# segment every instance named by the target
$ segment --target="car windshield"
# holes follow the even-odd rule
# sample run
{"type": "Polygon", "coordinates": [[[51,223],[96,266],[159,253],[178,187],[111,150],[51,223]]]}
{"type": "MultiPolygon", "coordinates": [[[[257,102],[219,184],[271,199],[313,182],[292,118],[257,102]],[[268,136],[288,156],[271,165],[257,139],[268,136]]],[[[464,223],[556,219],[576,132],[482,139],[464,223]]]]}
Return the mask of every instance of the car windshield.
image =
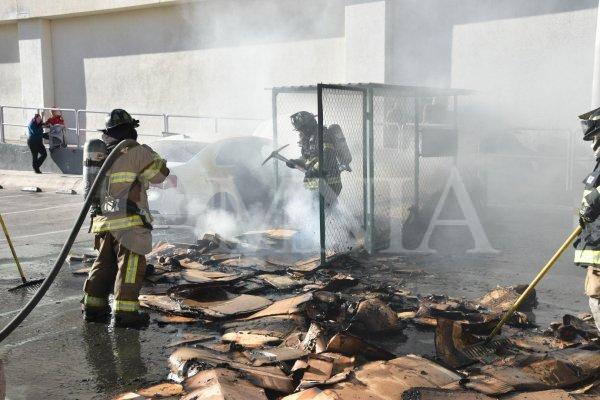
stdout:
{"type": "Polygon", "coordinates": [[[163,158],[171,162],[185,163],[202,150],[206,145],[206,143],[192,141],[178,140],[165,140],[163,141],[158,141],[151,144],[152,149],[156,152],[163,158]]]}

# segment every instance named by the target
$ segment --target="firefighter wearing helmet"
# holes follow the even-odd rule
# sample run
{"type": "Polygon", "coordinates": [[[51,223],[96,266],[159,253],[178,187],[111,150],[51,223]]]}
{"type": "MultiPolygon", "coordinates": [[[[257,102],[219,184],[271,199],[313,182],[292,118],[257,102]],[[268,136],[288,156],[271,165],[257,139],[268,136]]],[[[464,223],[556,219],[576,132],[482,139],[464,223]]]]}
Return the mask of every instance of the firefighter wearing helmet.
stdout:
{"type": "Polygon", "coordinates": [[[589,298],[589,305],[597,327],[600,332],[600,218],[600,163],[600,107],[589,112],[579,116],[584,133],[583,140],[590,141],[596,160],[593,172],[588,175],[583,182],[585,186],[582,202],[579,221],[582,228],[582,232],[574,244],[575,248],[574,264],[588,269],[585,281],[585,293],[589,298]]]}
{"type": "MultiPolygon", "coordinates": [[[[340,176],[342,171],[351,171],[350,165],[352,157],[343,133],[339,125],[335,124],[323,128],[323,174],[324,181],[327,185],[325,196],[328,205],[335,202],[342,189],[342,184],[340,176]]],[[[297,159],[292,159],[286,165],[291,168],[301,167],[305,169],[304,184],[306,189],[317,192],[319,188],[319,167],[318,158],[319,154],[318,141],[318,124],[314,114],[306,111],[301,111],[291,115],[291,122],[295,130],[299,132],[299,144],[301,151],[301,157],[297,159]]]]}
{"type": "Polygon", "coordinates": [[[109,322],[111,309],[108,300],[109,294],[114,293],[113,309],[116,326],[139,327],[147,326],[148,314],[140,312],[138,297],[145,275],[146,265],[145,255],[151,251],[151,222],[146,191],[151,183],[157,184],[165,180],[169,173],[165,160],[147,146],[136,143],[138,121],[132,118],[129,113],[121,109],[115,109],[108,115],[103,131],[102,140],[109,152],[123,140],[133,140],[132,144],[125,147],[106,173],[99,200],[99,204],[93,216],[91,230],[95,235],[95,248],[99,253],[84,285],[83,313],[85,321],[109,322]]]}

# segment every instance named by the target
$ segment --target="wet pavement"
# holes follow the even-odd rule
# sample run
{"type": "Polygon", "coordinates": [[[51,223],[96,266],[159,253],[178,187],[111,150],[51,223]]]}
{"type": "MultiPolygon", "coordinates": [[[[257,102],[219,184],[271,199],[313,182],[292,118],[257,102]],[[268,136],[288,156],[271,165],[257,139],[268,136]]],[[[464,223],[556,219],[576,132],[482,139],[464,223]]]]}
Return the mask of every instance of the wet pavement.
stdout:
{"type": "MultiPolygon", "coordinates": [[[[168,373],[167,359],[172,350],[164,347],[177,334],[193,328],[172,325],[158,326],[154,321],[147,330],[114,329],[100,324],[83,324],[79,308],[83,277],[70,274],[82,265],[71,266],[67,264],[41,303],[26,320],[0,347],[0,358],[4,364],[7,399],[99,399],[164,380],[168,373]]],[[[505,212],[496,210],[483,218],[492,244],[502,252],[496,255],[473,255],[462,252],[469,246],[462,239],[468,233],[454,227],[434,237],[430,247],[441,250],[435,255],[405,255],[381,254],[375,258],[389,266],[389,273],[408,266],[432,273],[406,277],[404,288],[420,294],[438,293],[456,297],[476,298],[498,285],[528,283],[571,229],[572,220],[566,212],[537,213],[535,219],[528,213],[505,212]]],[[[0,211],[5,218],[26,273],[31,278],[42,277],[50,268],[64,241],[80,207],[81,197],[46,193],[33,194],[1,190],[0,195],[0,211]]],[[[537,321],[543,328],[566,313],[587,312],[587,298],[582,294],[584,273],[572,265],[570,252],[541,283],[538,289],[537,321]]],[[[5,290],[20,283],[5,241],[0,239],[0,324],[4,325],[29,298],[29,292],[9,293],[5,290]]],[[[389,343],[396,343],[393,352],[399,355],[415,352],[422,354],[433,353],[433,331],[415,331],[415,327],[404,329],[405,340],[390,336],[389,343]]],[[[91,253],[91,237],[85,225],[71,253],[91,253]]],[[[190,233],[184,229],[155,230],[155,236],[184,241],[190,233]]],[[[195,325],[192,331],[197,332],[202,326],[195,325]]]]}

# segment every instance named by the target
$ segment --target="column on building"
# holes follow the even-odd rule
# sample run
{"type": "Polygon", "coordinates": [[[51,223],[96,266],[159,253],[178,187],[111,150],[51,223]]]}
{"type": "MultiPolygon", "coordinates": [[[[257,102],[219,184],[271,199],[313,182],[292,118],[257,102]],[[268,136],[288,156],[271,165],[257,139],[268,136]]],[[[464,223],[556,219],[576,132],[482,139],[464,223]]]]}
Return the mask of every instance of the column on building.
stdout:
{"type": "Polygon", "coordinates": [[[378,1],[352,0],[347,0],[345,10],[345,32],[346,82],[369,82],[384,83],[386,79],[386,21],[387,1],[383,0],[378,1]]]}
{"type": "Polygon", "coordinates": [[[22,20],[18,22],[19,51],[22,92],[22,105],[25,107],[49,107],[53,105],[54,99],[53,67],[52,50],[52,42],[50,21],[45,19],[37,18],[36,19],[22,20]]]}

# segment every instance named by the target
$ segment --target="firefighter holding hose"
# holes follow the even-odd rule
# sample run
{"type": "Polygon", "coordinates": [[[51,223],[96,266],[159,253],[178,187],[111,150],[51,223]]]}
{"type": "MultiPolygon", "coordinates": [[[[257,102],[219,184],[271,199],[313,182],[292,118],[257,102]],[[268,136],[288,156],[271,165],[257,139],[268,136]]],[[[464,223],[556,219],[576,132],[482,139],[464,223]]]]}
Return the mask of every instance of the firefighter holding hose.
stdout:
{"type": "MultiPolygon", "coordinates": [[[[148,146],[133,142],[132,146],[125,147],[106,174],[97,205],[92,212],[92,223],[91,230],[95,235],[95,247],[99,253],[84,285],[83,313],[85,321],[102,322],[109,322],[111,311],[108,300],[109,293],[114,293],[114,301],[113,308],[116,326],[140,328],[147,325],[149,318],[147,314],[140,311],[138,296],[145,276],[146,264],[145,255],[152,251],[151,222],[146,191],[151,183],[159,183],[165,180],[169,173],[166,162],[148,146]]],[[[114,109],[107,118],[101,141],[109,152],[123,140],[136,140],[139,121],[133,119],[129,113],[121,109],[114,109]]]]}
{"type": "Polygon", "coordinates": [[[579,237],[575,242],[575,264],[588,269],[585,281],[585,293],[589,298],[589,305],[597,327],[600,332],[600,218],[600,163],[600,107],[580,116],[582,126],[584,134],[583,141],[592,141],[591,146],[596,159],[594,170],[583,180],[585,185],[579,219],[582,231],[579,237]]]}
{"type": "MultiPolygon", "coordinates": [[[[334,204],[342,189],[341,171],[351,171],[350,165],[352,157],[343,133],[339,125],[333,124],[323,129],[323,156],[324,164],[323,168],[324,180],[327,185],[325,196],[328,205],[334,204]]],[[[287,161],[287,167],[294,168],[301,167],[306,171],[303,182],[305,188],[317,193],[319,188],[318,139],[318,123],[314,114],[306,111],[300,111],[290,116],[292,125],[299,133],[300,139],[298,143],[301,149],[301,157],[287,161]]]]}

